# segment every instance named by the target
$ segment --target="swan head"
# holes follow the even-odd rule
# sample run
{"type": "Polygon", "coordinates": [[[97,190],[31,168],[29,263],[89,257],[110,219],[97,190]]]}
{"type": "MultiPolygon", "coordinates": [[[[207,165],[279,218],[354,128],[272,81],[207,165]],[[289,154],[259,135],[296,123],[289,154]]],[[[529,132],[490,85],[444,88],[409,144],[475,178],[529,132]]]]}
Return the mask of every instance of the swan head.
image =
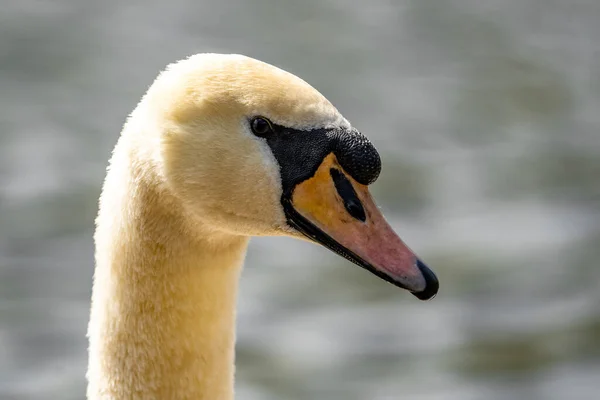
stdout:
{"type": "Polygon", "coordinates": [[[131,121],[145,121],[144,132],[153,131],[154,135],[143,139],[167,188],[191,215],[213,230],[236,235],[285,235],[304,238],[322,245],[395,285],[407,289],[420,299],[431,299],[438,291],[438,279],[400,239],[392,230],[370,196],[367,186],[377,180],[382,163],[373,145],[347,121],[327,99],[302,79],[268,64],[240,55],[200,54],[171,65],[158,77],[132,116],[131,121]]]}

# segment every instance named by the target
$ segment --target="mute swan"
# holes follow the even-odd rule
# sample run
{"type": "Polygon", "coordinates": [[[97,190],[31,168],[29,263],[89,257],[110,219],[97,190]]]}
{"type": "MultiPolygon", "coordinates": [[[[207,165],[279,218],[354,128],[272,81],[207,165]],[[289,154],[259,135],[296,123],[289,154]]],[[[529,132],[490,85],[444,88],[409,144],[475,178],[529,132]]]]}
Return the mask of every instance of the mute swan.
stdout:
{"type": "Polygon", "coordinates": [[[238,280],[250,236],[285,235],[309,240],[324,246],[391,283],[408,290],[421,299],[429,299],[438,292],[438,279],[393,232],[372,200],[367,187],[380,173],[380,157],[371,143],[345,120],[329,101],[303,80],[274,66],[240,55],[199,54],[169,66],[154,82],[127,121],[113,153],[100,200],[95,236],[96,258],[89,329],[88,399],[164,399],[229,400],[233,398],[235,313],[238,280]]]}

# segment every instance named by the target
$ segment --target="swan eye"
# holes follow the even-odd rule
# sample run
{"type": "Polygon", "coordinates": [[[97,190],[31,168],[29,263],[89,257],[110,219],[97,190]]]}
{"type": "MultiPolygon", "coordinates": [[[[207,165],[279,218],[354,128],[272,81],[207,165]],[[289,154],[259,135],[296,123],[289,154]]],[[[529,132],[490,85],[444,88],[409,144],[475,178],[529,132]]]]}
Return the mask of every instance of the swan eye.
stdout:
{"type": "Polygon", "coordinates": [[[255,117],[251,122],[251,128],[253,133],[258,136],[262,137],[267,135],[273,132],[273,129],[271,123],[268,119],[261,117],[255,117]]]}

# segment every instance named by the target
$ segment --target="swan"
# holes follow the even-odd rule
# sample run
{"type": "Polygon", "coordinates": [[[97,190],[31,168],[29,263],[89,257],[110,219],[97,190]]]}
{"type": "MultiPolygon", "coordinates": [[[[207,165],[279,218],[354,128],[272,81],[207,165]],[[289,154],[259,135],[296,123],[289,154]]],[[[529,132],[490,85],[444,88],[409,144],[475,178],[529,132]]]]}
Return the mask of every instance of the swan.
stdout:
{"type": "Polygon", "coordinates": [[[395,234],[371,198],[367,187],[377,178],[381,168],[380,157],[371,143],[349,123],[325,97],[303,80],[276,67],[242,55],[199,54],[169,65],[156,79],[127,120],[112,155],[100,198],[95,234],[95,267],[88,334],[89,352],[87,399],[162,399],[229,400],[233,398],[236,303],[238,282],[250,236],[284,235],[316,242],[425,301],[438,292],[438,279],[395,234]]]}

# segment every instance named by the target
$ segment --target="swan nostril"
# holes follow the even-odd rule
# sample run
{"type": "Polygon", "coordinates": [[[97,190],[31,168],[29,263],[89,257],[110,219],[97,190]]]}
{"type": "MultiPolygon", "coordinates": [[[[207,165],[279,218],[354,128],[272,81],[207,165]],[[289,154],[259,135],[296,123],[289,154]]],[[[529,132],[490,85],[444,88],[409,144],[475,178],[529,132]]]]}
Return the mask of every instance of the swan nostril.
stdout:
{"type": "Polygon", "coordinates": [[[349,214],[355,218],[364,222],[366,219],[366,215],[364,210],[361,204],[353,201],[349,201],[344,203],[346,209],[349,213],[349,214]]]}
{"type": "Polygon", "coordinates": [[[366,221],[366,215],[363,207],[350,181],[346,178],[342,172],[335,168],[330,168],[330,174],[334,182],[335,187],[344,204],[344,206],[348,213],[354,218],[364,222],[366,221]]]}

